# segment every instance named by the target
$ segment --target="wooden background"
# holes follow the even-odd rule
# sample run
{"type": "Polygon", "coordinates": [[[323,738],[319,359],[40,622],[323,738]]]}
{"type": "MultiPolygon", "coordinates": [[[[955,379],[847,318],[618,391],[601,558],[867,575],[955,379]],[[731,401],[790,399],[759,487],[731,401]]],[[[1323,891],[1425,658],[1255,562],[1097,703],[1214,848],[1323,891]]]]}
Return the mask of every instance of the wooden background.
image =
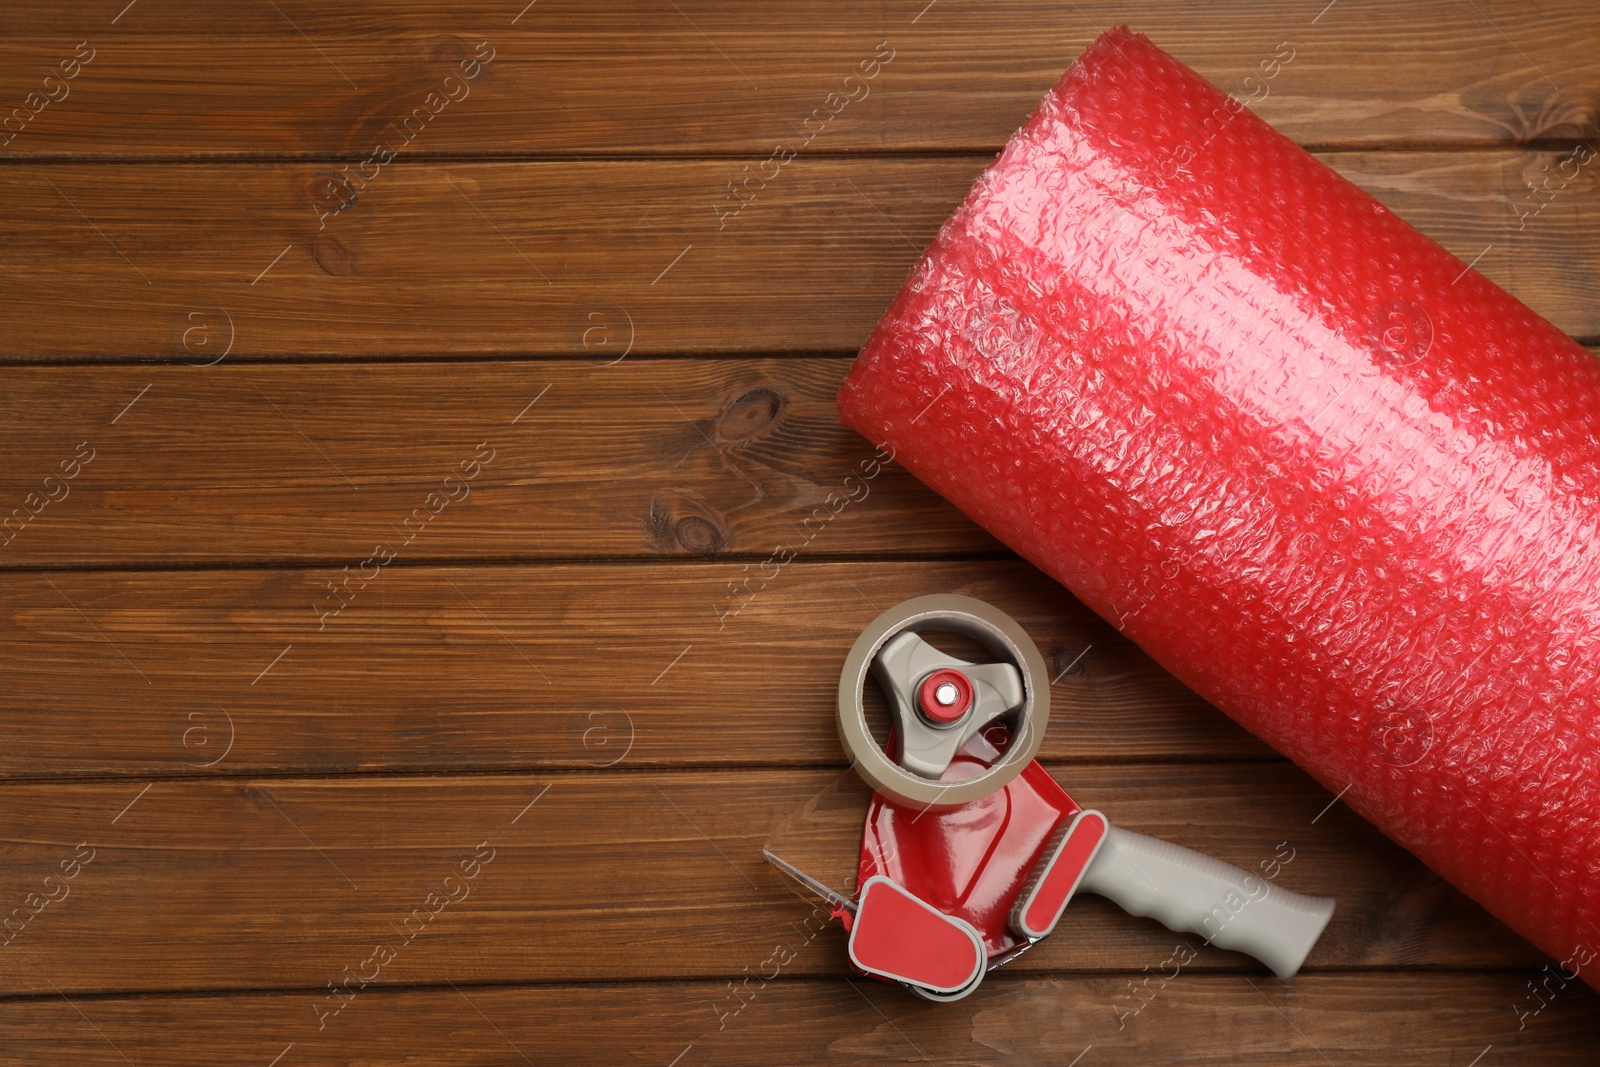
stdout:
{"type": "Polygon", "coordinates": [[[1125,20],[1171,51],[1576,337],[1600,342],[1600,167],[1573,168],[1600,131],[1600,12],[1590,0],[1091,2],[620,0],[604,3],[412,0],[101,0],[0,9],[0,292],[0,504],[0,881],[0,1046],[1,1064],[727,1064],[774,1063],[1593,1064],[1600,999],[1545,969],[1546,960],[1161,671],[1097,619],[896,468],[834,515],[826,503],[871,450],[838,424],[831,402],[849,359],[938,225],[1047,87],[1100,30],[1125,20]],[[838,931],[806,937],[806,909],[759,856],[771,826],[842,773],[831,700],[843,651],[879,608],[934,590],[972,593],[1019,617],[1059,673],[1044,758],[1073,793],[1133,829],[1169,837],[1250,868],[1290,847],[1282,885],[1338,897],[1339,912],[1299,978],[1283,984],[1241,957],[1206,949],[1172,975],[1179,936],[1085,898],[1053,939],[948,1007],[847,977],[838,931]],[[864,60],[893,56],[809,141],[801,124],[864,60]],[[434,113],[392,162],[358,170],[405,116],[434,113]],[[784,143],[795,158],[729,198],[784,143]],[[1258,67],[1286,42],[1294,58],[1263,83],[1258,67]]]}

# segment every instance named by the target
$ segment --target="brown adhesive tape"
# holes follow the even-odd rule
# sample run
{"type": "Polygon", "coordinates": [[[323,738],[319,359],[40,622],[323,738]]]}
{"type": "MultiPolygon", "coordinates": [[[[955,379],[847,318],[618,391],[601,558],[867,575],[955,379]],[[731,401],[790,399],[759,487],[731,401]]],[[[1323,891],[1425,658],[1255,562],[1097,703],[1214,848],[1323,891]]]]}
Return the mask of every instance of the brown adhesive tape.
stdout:
{"type": "Polygon", "coordinates": [[[878,792],[909,808],[938,811],[947,810],[975,801],[1005,786],[1032,761],[1040,746],[1048,722],[1049,693],[1044,660],[1027,632],[1007,614],[977,599],[956,595],[929,595],[909,599],[879,615],[855,641],[845,661],[838,688],[838,725],[841,741],[859,775],[878,792]],[[888,640],[904,630],[956,632],[976,640],[996,656],[1016,665],[1022,676],[1025,701],[1017,714],[1020,721],[1013,741],[1003,758],[982,774],[951,782],[934,781],[908,771],[893,762],[876,742],[866,720],[863,693],[873,659],[888,640]]]}

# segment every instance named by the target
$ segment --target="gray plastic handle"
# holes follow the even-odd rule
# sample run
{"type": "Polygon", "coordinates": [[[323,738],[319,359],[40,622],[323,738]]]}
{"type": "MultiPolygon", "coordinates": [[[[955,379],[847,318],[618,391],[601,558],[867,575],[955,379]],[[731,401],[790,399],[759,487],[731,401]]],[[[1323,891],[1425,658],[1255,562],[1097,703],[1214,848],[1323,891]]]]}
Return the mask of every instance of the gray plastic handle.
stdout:
{"type": "Polygon", "coordinates": [[[1294,976],[1334,913],[1333,898],[1304,895],[1283,889],[1264,878],[1181,846],[1110,826],[1103,846],[1084,874],[1078,890],[1105,896],[1132,914],[1156,919],[1173,931],[1196,934],[1212,944],[1247,954],[1267,965],[1280,979],[1294,976]]]}

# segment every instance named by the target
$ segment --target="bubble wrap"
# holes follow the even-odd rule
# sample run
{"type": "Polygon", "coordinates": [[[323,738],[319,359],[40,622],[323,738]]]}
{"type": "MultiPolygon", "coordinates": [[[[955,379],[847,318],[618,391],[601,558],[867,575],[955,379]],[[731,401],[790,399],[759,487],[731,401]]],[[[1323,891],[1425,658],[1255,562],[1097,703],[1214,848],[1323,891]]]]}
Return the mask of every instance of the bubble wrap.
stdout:
{"type": "Polygon", "coordinates": [[[1363,816],[1591,985],[1600,969],[1600,678],[1600,360],[1142,37],[1119,28],[1101,37],[1063,77],[946,224],[868,341],[839,395],[843,419],[1119,628],[1182,681],[1292,759],[1363,816]]]}

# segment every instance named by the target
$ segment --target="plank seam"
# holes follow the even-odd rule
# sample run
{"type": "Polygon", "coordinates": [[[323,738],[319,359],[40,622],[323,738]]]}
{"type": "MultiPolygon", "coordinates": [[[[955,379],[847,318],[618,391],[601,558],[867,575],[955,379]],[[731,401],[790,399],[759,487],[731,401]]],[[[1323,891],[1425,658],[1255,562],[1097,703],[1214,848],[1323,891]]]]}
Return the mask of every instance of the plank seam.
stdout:
{"type": "MultiPolygon", "coordinates": [[[[592,980],[548,980],[388,983],[366,987],[364,994],[396,996],[455,992],[455,987],[477,990],[593,989],[641,986],[705,986],[716,988],[749,976],[743,971],[711,976],[634,976],[592,980]]],[[[176,999],[269,998],[326,994],[326,987],[263,987],[72,991],[73,999],[90,1001],[176,999]]],[[[1463,966],[1409,964],[1304,966],[1297,974],[1302,976],[1369,978],[1375,974],[1525,977],[1538,966],[1532,963],[1522,966],[1463,966]]],[[[1001,969],[986,975],[984,982],[1073,981],[1098,978],[1117,978],[1144,973],[1142,969],[1051,968],[1025,971],[1001,969]]],[[[1233,968],[1192,964],[1184,968],[1185,975],[1213,981],[1267,976],[1243,964],[1233,968]]],[[[799,975],[783,974],[769,980],[805,985],[831,985],[859,979],[852,973],[799,975]]],[[[57,1001],[60,994],[53,991],[34,993],[0,993],[0,1005],[57,1001]]]]}
{"type": "MultiPolygon", "coordinates": [[[[0,156],[0,167],[36,165],[115,166],[169,165],[272,166],[336,164],[357,164],[368,158],[366,154],[310,153],[301,155],[222,153],[112,155],[63,151],[43,151],[0,156]]],[[[508,152],[503,154],[409,152],[389,165],[538,163],[542,164],[760,161],[769,158],[769,148],[746,151],[574,152],[508,152]]],[[[1296,143],[1308,152],[1331,155],[1361,153],[1483,153],[1512,150],[1563,152],[1591,143],[1591,138],[1560,136],[1525,139],[1442,141],[1313,141],[1296,143]]],[[[932,148],[928,147],[839,149],[804,153],[807,159],[825,161],[880,160],[942,160],[992,157],[1004,148],[1004,141],[932,148]]]]}
{"type": "MultiPolygon", "coordinates": [[[[356,771],[263,770],[211,774],[143,772],[135,774],[0,776],[0,790],[45,785],[66,788],[96,785],[113,785],[150,779],[166,783],[196,783],[241,784],[269,780],[279,783],[361,782],[371,780],[493,780],[612,775],[667,775],[678,777],[724,774],[752,777],[759,771],[798,772],[842,772],[850,768],[850,762],[843,759],[810,763],[765,761],[703,763],[634,763],[604,767],[578,763],[515,767],[378,768],[356,771]]],[[[1269,751],[1255,756],[1194,757],[1172,756],[1115,756],[1050,758],[1042,761],[1047,768],[1228,767],[1255,767],[1290,764],[1287,758],[1269,751]]]]}

